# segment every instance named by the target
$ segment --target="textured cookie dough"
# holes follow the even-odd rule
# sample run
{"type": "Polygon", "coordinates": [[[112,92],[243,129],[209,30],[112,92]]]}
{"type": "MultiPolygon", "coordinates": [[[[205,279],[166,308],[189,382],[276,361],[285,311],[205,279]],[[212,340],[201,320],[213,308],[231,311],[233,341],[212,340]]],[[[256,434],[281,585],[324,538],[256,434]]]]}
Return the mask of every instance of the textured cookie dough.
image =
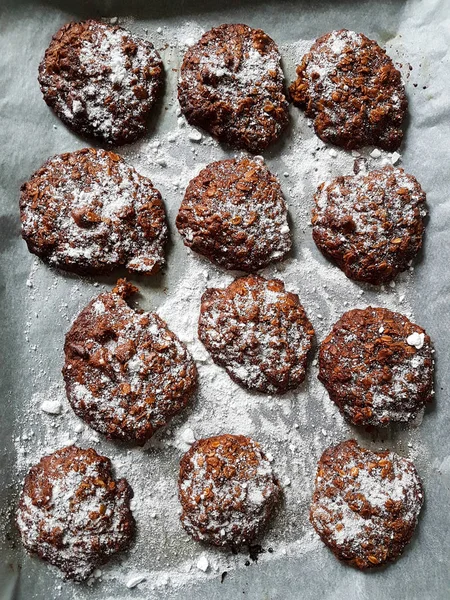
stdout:
{"type": "Polygon", "coordinates": [[[306,116],[314,119],[314,128],[317,135],[324,141],[349,149],[354,149],[369,145],[374,145],[386,150],[395,150],[399,147],[403,137],[401,127],[407,108],[407,101],[400,73],[386,53],[378,44],[364,35],[345,29],[328,33],[316,40],[297,68],[297,78],[289,88],[291,98],[296,105],[305,111],[306,116]]]}
{"type": "Polygon", "coordinates": [[[320,185],[315,195],[315,206],[312,212],[313,238],[317,246],[325,256],[334,261],[350,279],[375,284],[383,284],[391,281],[401,272],[407,269],[421,248],[424,231],[425,206],[426,196],[417,180],[402,169],[386,166],[381,169],[351,176],[339,177],[331,181],[320,185]]]}
{"type": "Polygon", "coordinates": [[[181,109],[190,124],[205,129],[219,140],[237,148],[256,153],[260,152],[277,139],[288,122],[288,105],[284,92],[284,77],[281,66],[281,58],[277,46],[272,39],[260,29],[254,29],[242,24],[224,24],[205,33],[198,42],[187,50],[181,68],[181,75],[178,87],[178,97],[181,109]]]}
{"type": "Polygon", "coordinates": [[[282,260],[291,248],[291,240],[287,216],[287,209],[278,179],[268,170],[263,161],[245,157],[240,159],[228,159],[212,163],[205,168],[189,183],[176,220],[176,224],[186,246],[208,258],[217,265],[230,269],[249,271],[254,271],[262,268],[273,262],[282,260]]]}
{"type": "Polygon", "coordinates": [[[109,437],[144,444],[158,428],[163,426],[186,406],[196,387],[197,375],[195,364],[185,346],[167,327],[164,321],[155,313],[138,312],[129,307],[124,298],[138,290],[124,280],[119,280],[112,292],[104,293],[93,299],[80,313],[67,334],[64,348],[65,360],[63,371],[68,399],[75,413],[97,431],[109,437]]]}
{"type": "Polygon", "coordinates": [[[278,483],[274,476],[269,462],[258,444],[251,439],[240,435],[225,434],[196,441],[181,460],[178,485],[179,489],[179,497],[182,507],[181,523],[185,529],[195,540],[208,542],[215,545],[236,548],[244,544],[249,544],[261,531],[272,515],[275,507],[279,500],[281,491],[278,483]]]}
{"type": "Polygon", "coordinates": [[[88,578],[96,568],[106,562],[112,555],[129,547],[134,533],[135,523],[129,506],[133,492],[125,479],[114,480],[110,460],[91,449],[84,450],[74,446],[69,446],[42,458],[39,463],[33,466],[26,476],[18,507],[16,518],[22,541],[27,550],[59,568],[67,579],[82,581],[88,578]]]}
{"type": "Polygon", "coordinates": [[[320,345],[319,356],[319,379],[325,386],[329,394],[348,421],[356,425],[369,425],[382,426],[394,422],[406,422],[414,419],[431,399],[433,391],[433,351],[430,339],[423,328],[411,322],[406,316],[386,309],[369,307],[363,310],[357,309],[346,312],[333,327],[331,332],[320,345]]]}
{"type": "Polygon", "coordinates": [[[199,337],[216,363],[224,367],[231,378],[239,384],[249,389],[269,393],[282,393],[298,387],[305,380],[307,356],[311,347],[314,330],[306,315],[297,295],[286,291],[283,282],[277,279],[267,280],[259,276],[252,275],[237,279],[226,288],[222,289],[209,288],[202,296],[198,331],[199,337]]]}
{"type": "Polygon", "coordinates": [[[86,148],[78,151],[55,156],[47,161],[22,187],[20,204],[22,233],[30,251],[48,262],[52,266],[82,274],[107,272],[119,266],[125,266],[129,271],[149,275],[158,272],[164,264],[164,247],[167,237],[167,228],[164,208],[160,194],[149,179],[139,174],[116,154],[100,149],[86,148]]]}
{"type": "Polygon", "coordinates": [[[423,488],[415,467],[411,461],[389,451],[376,452],[360,447],[354,439],[326,449],[319,461],[313,498],[310,510],[310,521],[322,540],[340,561],[361,569],[366,569],[387,564],[400,556],[413,535],[423,502],[423,488]]]}
{"type": "Polygon", "coordinates": [[[109,144],[119,145],[132,142],[145,133],[147,117],[154,103],[162,82],[163,68],[161,58],[150,42],[141,39],[121,28],[93,20],[81,22],[72,22],[63,26],[54,36],[39,67],[39,81],[45,101],[65,124],[80,135],[95,137],[109,144]]]}

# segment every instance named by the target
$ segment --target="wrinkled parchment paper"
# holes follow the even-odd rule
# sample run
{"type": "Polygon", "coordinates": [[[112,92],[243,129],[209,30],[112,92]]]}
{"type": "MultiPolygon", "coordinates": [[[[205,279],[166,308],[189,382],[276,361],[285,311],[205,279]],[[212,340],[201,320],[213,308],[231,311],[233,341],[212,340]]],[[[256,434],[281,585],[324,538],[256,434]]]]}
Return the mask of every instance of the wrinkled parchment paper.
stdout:
{"type": "MultiPolygon", "coordinates": [[[[450,319],[449,315],[450,155],[450,4],[447,0],[298,2],[243,0],[239,2],[106,1],[3,0],[0,5],[1,229],[2,387],[0,485],[0,600],[168,598],[320,599],[445,599],[450,597],[450,518],[449,514],[450,470],[450,404],[448,400],[450,319]],[[378,436],[346,427],[333,412],[325,393],[315,384],[277,406],[285,421],[299,419],[297,454],[310,454],[292,465],[299,469],[309,461],[313,465],[327,444],[352,436],[377,447],[388,447],[413,458],[424,481],[426,501],[415,537],[401,560],[386,569],[364,574],[342,566],[309,530],[306,501],[315,472],[305,469],[304,493],[297,484],[303,474],[293,474],[295,486],[286,487],[286,508],[267,535],[275,553],[262,555],[258,563],[247,567],[244,556],[235,558],[213,553],[186,538],[171,512],[176,503],[173,489],[162,489],[164,482],[175,481],[181,450],[176,431],[162,436],[133,467],[133,449],[82,436],[74,439],[82,445],[91,445],[112,458],[118,475],[128,477],[140,495],[147,489],[162,502],[167,492],[167,514],[158,515],[153,527],[150,514],[137,510],[138,526],[143,531],[131,552],[104,568],[100,580],[90,587],[63,582],[55,570],[23,553],[12,519],[23,475],[55,433],[53,449],[72,439],[73,417],[66,403],[63,415],[53,418],[39,410],[40,400],[61,394],[62,343],[71,320],[90,298],[113,284],[115,276],[85,279],[53,271],[30,255],[21,239],[18,210],[18,188],[49,156],[89,145],[62,125],[44,104],[37,81],[37,67],[53,33],[66,21],[91,17],[118,17],[119,23],[152,41],[162,54],[166,70],[165,96],[155,109],[148,135],[135,145],[118,150],[140,171],[150,176],[165,200],[172,236],[166,273],[153,279],[134,279],[141,287],[140,306],[152,310],[164,305],[164,318],[171,323],[170,291],[179,289],[188,272],[200,277],[208,268],[217,282],[225,276],[186,253],[173,224],[186,182],[207,163],[234,153],[204,138],[195,148],[178,126],[175,95],[177,72],[186,44],[193,43],[203,31],[224,22],[242,22],[262,28],[280,44],[288,83],[294,77],[295,67],[311,40],[332,29],[350,28],[377,39],[397,63],[402,63],[410,106],[405,140],[400,150],[402,167],[416,176],[427,193],[430,214],[423,252],[412,273],[399,279],[398,288],[381,294],[369,289],[345,282],[333,288],[340,272],[325,261],[314,248],[307,224],[312,194],[320,176],[351,173],[353,157],[339,149],[336,158],[315,138],[303,115],[294,108],[286,139],[264,153],[269,167],[279,173],[289,207],[295,241],[294,258],[285,269],[286,281],[297,288],[310,311],[320,340],[333,323],[336,311],[371,303],[413,310],[415,320],[427,329],[436,347],[436,398],[421,422],[409,430],[390,430],[378,436]],[[127,578],[144,573],[148,580],[135,589],[126,589],[127,578]],[[211,563],[206,575],[196,568],[196,561],[203,552],[211,563]],[[311,150],[318,142],[318,176],[311,167],[311,150]],[[179,142],[170,150],[166,132],[177,131],[179,142]],[[151,144],[162,138],[161,151],[151,144]],[[166,168],[156,161],[158,156],[168,163],[166,168]],[[321,426],[330,432],[321,439],[321,426]],[[338,305],[346,297],[351,306],[338,305]],[[328,293],[323,290],[329,273],[328,293]],[[295,510],[296,493],[301,500],[295,510]],[[221,584],[222,571],[229,571],[221,584]]],[[[287,450],[271,433],[269,413],[258,439],[277,456],[273,467],[285,473],[287,450]]],[[[242,409],[247,429],[258,434],[255,413],[265,413],[264,401],[256,398],[254,406],[242,409]]],[[[203,414],[200,400],[173,429],[203,414]]],[[[205,419],[194,422],[197,434],[210,435],[205,419]]],[[[365,154],[371,167],[377,167],[368,150],[365,154]]],[[[283,268],[267,271],[283,277],[283,268]]]]}

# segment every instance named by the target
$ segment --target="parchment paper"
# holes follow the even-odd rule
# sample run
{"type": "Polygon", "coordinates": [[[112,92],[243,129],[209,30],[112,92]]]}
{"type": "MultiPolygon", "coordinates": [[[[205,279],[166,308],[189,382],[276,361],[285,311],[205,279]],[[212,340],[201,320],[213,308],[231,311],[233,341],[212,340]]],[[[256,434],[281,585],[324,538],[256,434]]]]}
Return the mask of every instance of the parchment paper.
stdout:
{"type": "MultiPolygon", "coordinates": [[[[450,164],[449,58],[450,4],[445,0],[305,2],[246,1],[234,2],[97,1],[85,2],[2,0],[0,4],[1,228],[2,388],[0,483],[0,599],[36,599],[220,598],[281,599],[446,599],[450,597],[450,447],[449,362],[448,341],[450,334],[449,302],[450,164]],[[68,131],[44,104],[37,81],[37,68],[52,35],[67,21],[92,17],[119,17],[119,23],[152,41],[162,54],[166,71],[165,94],[155,109],[148,135],[135,145],[118,149],[138,170],[150,176],[165,200],[172,237],[165,274],[152,279],[133,278],[141,287],[140,307],[154,310],[161,306],[169,326],[178,307],[169,301],[171,290],[179,290],[188,273],[201,275],[206,270],[213,281],[226,281],[226,276],[186,252],[173,223],[187,181],[207,163],[233,154],[204,135],[201,143],[194,145],[187,139],[188,128],[177,125],[176,74],[186,45],[195,41],[202,31],[224,22],[242,22],[262,28],[280,44],[288,83],[294,77],[295,67],[310,41],[329,30],[347,27],[377,39],[403,68],[410,106],[401,163],[426,189],[430,215],[423,252],[412,273],[401,276],[397,288],[380,292],[345,281],[344,275],[322,258],[313,245],[307,223],[312,194],[324,173],[333,176],[350,173],[354,157],[338,149],[336,158],[317,140],[303,115],[292,107],[291,125],[284,140],[264,153],[268,166],[280,175],[290,211],[295,247],[290,263],[267,273],[281,275],[293,287],[297,286],[316,327],[319,341],[333,323],[337,311],[373,303],[413,311],[415,321],[426,327],[436,347],[436,398],[421,422],[406,429],[390,429],[377,437],[345,426],[316,382],[313,368],[304,388],[285,402],[273,400],[283,422],[299,420],[297,455],[291,460],[296,470],[308,465],[292,481],[304,481],[304,489],[286,484],[286,508],[273,525],[263,546],[273,544],[274,552],[262,555],[258,563],[245,567],[246,556],[231,557],[205,549],[187,538],[171,513],[175,501],[174,488],[162,489],[164,482],[175,481],[182,449],[176,431],[193,421],[199,434],[212,434],[202,416],[202,397],[138,459],[133,469],[134,449],[91,438],[89,430],[77,438],[73,433],[74,417],[66,404],[62,416],[52,417],[41,412],[39,400],[61,394],[62,341],[72,319],[93,295],[111,287],[117,276],[85,279],[53,271],[29,254],[20,236],[18,198],[20,185],[51,155],[84,147],[89,144],[68,131]],[[55,570],[22,550],[14,524],[14,512],[23,475],[53,436],[54,449],[73,439],[84,446],[92,445],[112,458],[118,475],[129,477],[141,495],[146,489],[161,501],[167,491],[167,514],[158,514],[159,525],[152,526],[150,513],[138,512],[139,538],[134,549],[102,569],[101,580],[90,586],[63,582],[55,570]],[[311,467],[328,444],[342,439],[343,432],[375,447],[388,447],[413,458],[425,485],[426,501],[414,539],[400,560],[387,568],[364,574],[341,565],[322,544],[317,543],[307,521],[307,501],[314,475],[311,467]],[[144,572],[148,580],[132,591],[125,588],[126,576],[144,572]],[[211,562],[206,575],[196,569],[196,560],[204,552],[211,562]],[[178,141],[170,150],[166,132],[177,131],[178,141]],[[310,154],[317,144],[317,173],[310,154]],[[188,574],[180,566],[193,564],[188,574]],[[153,142],[164,139],[160,150],[153,142]],[[167,518],[167,531],[159,524],[167,518]]],[[[259,397],[252,406],[237,407],[245,418],[242,427],[258,433],[258,410],[270,424],[261,428],[261,441],[276,457],[274,467],[285,474],[288,460],[286,444],[270,433],[273,414],[259,397]]],[[[229,383],[230,421],[225,417],[224,428],[233,426],[233,386],[229,383]]],[[[372,168],[378,164],[367,149],[364,154],[372,168]]],[[[212,401],[226,402],[219,394],[212,401]]]]}

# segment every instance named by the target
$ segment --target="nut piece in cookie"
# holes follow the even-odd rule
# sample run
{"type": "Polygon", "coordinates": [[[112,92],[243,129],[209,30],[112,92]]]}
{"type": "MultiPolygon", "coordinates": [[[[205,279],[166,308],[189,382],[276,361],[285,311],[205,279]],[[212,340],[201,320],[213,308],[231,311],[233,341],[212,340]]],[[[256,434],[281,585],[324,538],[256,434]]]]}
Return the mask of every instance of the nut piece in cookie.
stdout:
{"type": "Polygon", "coordinates": [[[16,516],[17,525],[24,545],[27,550],[59,568],[67,579],[82,581],[88,578],[96,568],[106,562],[112,555],[129,547],[134,534],[135,524],[130,508],[130,503],[133,493],[126,479],[114,480],[110,460],[91,449],[84,450],[74,446],[68,446],[42,458],[39,463],[32,467],[26,476],[16,516]]]}
{"type": "Polygon", "coordinates": [[[331,332],[320,345],[319,358],[319,378],[326,388],[330,396],[347,420],[354,425],[366,425],[383,426],[393,422],[406,422],[415,418],[432,396],[434,367],[431,341],[425,330],[410,321],[406,316],[383,308],[369,307],[363,310],[357,309],[346,312],[333,327],[331,332]]]}
{"type": "Polygon", "coordinates": [[[224,289],[209,288],[202,296],[198,330],[199,338],[205,346],[215,363],[223,367],[235,382],[248,389],[268,393],[283,393],[298,386],[305,380],[307,356],[311,347],[314,330],[306,315],[297,295],[286,291],[283,282],[277,279],[267,280],[259,276],[251,275],[237,279],[224,289]]]}
{"type": "Polygon", "coordinates": [[[158,428],[163,426],[186,406],[196,386],[197,380],[197,371],[194,363],[184,344],[167,327],[164,321],[155,313],[138,312],[129,307],[124,298],[138,290],[124,280],[120,280],[112,292],[101,294],[87,305],[78,316],[66,336],[65,345],[65,362],[63,371],[68,399],[75,413],[93,428],[108,437],[144,444],[158,428]]]}
{"type": "Polygon", "coordinates": [[[406,270],[421,248],[424,229],[423,220],[426,214],[425,204],[426,196],[417,180],[402,169],[386,166],[381,169],[353,176],[339,177],[328,183],[321,183],[314,197],[315,206],[312,212],[313,238],[317,246],[324,255],[334,261],[350,279],[378,285],[393,280],[398,273],[406,270]]]}
{"type": "Polygon", "coordinates": [[[95,137],[109,144],[119,145],[132,142],[145,133],[147,117],[153,105],[162,81],[163,68],[161,58],[150,42],[141,39],[119,27],[92,20],[81,22],[72,22],[63,26],[54,36],[39,67],[39,81],[45,101],[65,124],[78,134],[95,137]]]}
{"type": "Polygon", "coordinates": [[[327,34],[316,40],[297,68],[297,79],[291,85],[289,91],[294,104],[305,110],[306,116],[314,119],[315,132],[324,141],[349,149],[354,149],[369,145],[374,145],[386,150],[396,150],[400,145],[403,135],[401,128],[407,108],[407,101],[401,75],[385,52],[375,41],[368,39],[365,35],[346,30],[339,30],[327,34]]]}
{"type": "Polygon", "coordinates": [[[182,506],[181,522],[186,531],[197,541],[203,541],[219,546],[227,546],[233,548],[252,542],[270,518],[279,500],[281,493],[279,485],[273,474],[269,461],[257,443],[246,436],[224,434],[196,441],[181,460],[178,484],[180,501],[182,506]]]}
{"type": "Polygon", "coordinates": [[[151,181],[137,172],[115,153],[93,148],[86,148],[78,151],[55,156],[47,161],[21,188],[20,208],[22,227],[22,235],[30,251],[48,262],[52,266],[82,274],[107,272],[119,266],[124,266],[130,271],[149,275],[158,272],[164,264],[164,247],[167,237],[167,228],[164,208],[160,193],[153,186],[151,181]]]}
{"type": "Polygon", "coordinates": [[[277,46],[272,39],[259,29],[254,29],[242,24],[224,24],[205,33],[198,42],[187,50],[181,68],[181,75],[178,87],[178,94],[181,110],[190,124],[205,129],[220,141],[225,142],[236,148],[258,153],[278,138],[288,121],[288,105],[284,92],[284,77],[281,66],[281,58],[277,46]]]}
{"type": "Polygon", "coordinates": [[[423,488],[415,467],[411,461],[389,451],[376,452],[360,447],[354,439],[326,449],[319,461],[310,513],[310,521],[322,540],[339,560],[360,569],[366,569],[387,564],[400,556],[413,535],[423,502],[423,488]]]}
{"type": "Polygon", "coordinates": [[[262,160],[252,159],[246,157],[241,159],[228,159],[212,163],[205,168],[189,183],[176,220],[176,224],[186,246],[208,258],[217,265],[230,269],[252,271],[262,268],[273,262],[282,260],[291,249],[291,240],[287,218],[287,209],[278,179],[270,173],[262,160]]]}

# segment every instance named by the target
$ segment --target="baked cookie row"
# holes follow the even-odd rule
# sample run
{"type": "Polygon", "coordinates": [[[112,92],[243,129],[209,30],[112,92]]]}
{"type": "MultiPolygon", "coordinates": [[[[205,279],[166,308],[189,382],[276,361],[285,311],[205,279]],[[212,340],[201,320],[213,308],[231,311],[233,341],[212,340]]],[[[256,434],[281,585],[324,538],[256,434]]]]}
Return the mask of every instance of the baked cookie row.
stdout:
{"type": "MultiPolygon", "coordinates": [[[[96,138],[107,144],[118,145],[134,141],[145,133],[147,118],[162,86],[164,65],[153,45],[116,25],[89,20],[65,24],[54,36],[39,67],[39,79],[44,99],[67,126],[82,135],[96,138]]],[[[288,104],[279,50],[274,41],[263,31],[241,24],[224,24],[205,33],[185,54],[180,71],[178,95],[181,110],[190,124],[202,128],[218,139],[236,148],[258,153],[279,138],[288,122],[288,104]]],[[[382,48],[374,41],[361,34],[346,30],[329,32],[316,41],[297,67],[297,78],[289,88],[292,101],[314,120],[315,131],[321,139],[347,149],[375,145],[387,150],[397,150],[402,140],[401,126],[407,109],[407,101],[400,73],[382,48]]]]}
{"type": "MultiPolygon", "coordinates": [[[[168,236],[165,211],[161,196],[147,177],[143,177],[114,152],[91,148],[85,149],[52,157],[22,186],[20,202],[22,233],[30,251],[46,260],[53,266],[82,274],[104,273],[123,265],[131,272],[153,275],[165,264],[164,247],[168,236]]],[[[373,284],[387,283],[409,267],[422,246],[426,196],[417,180],[402,169],[388,166],[366,173],[361,170],[355,175],[340,177],[320,185],[315,195],[311,221],[314,241],[323,254],[332,260],[352,279],[373,284]]],[[[245,157],[212,162],[189,182],[176,219],[176,225],[186,246],[224,268],[249,272],[254,272],[286,257],[292,245],[287,208],[278,178],[269,171],[262,159],[245,157]]]]}
{"type": "MultiPolygon", "coordinates": [[[[130,504],[133,493],[126,479],[115,480],[110,460],[94,450],[68,446],[42,458],[27,474],[15,518],[26,550],[60,568],[67,580],[83,581],[117,552],[126,550],[132,543],[136,527],[130,504]]],[[[315,487],[309,513],[310,522],[323,541],[340,560],[359,569],[366,569],[387,564],[400,556],[413,535],[424,498],[422,483],[412,462],[390,451],[377,452],[360,447],[354,439],[325,450],[318,463],[315,487]]],[[[283,492],[269,461],[258,443],[242,435],[223,434],[196,441],[181,459],[178,482],[178,494],[182,509],[180,520],[186,532],[196,540],[235,550],[256,540],[279,507],[283,492]]]]}

